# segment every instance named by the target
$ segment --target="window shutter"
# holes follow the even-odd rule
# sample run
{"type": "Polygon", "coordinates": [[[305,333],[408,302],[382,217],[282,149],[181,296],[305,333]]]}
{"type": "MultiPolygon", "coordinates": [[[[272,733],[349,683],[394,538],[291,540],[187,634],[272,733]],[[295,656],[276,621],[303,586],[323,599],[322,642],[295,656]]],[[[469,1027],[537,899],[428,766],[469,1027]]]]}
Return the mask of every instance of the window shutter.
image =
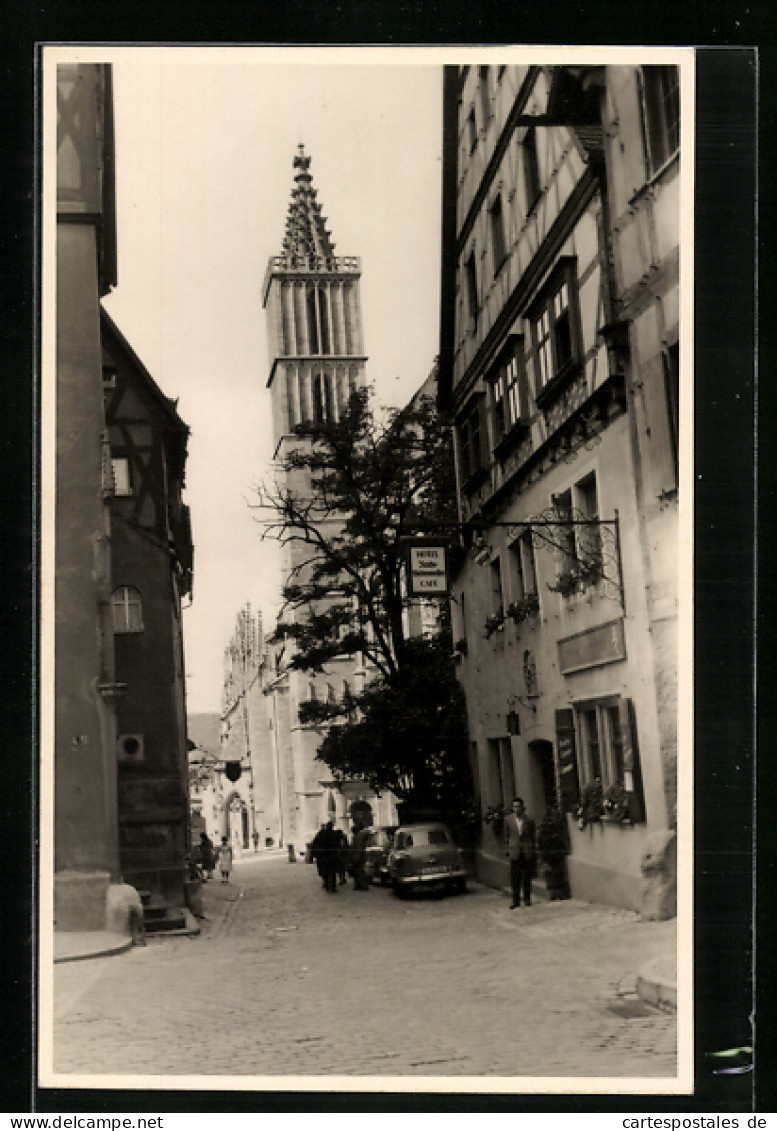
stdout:
{"type": "Polygon", "coordinates": [[[629,698],[621,698],[618,705],[623,755],[624,785],[629,798],[629,810],[631,819],[634,823],[643,822],[645,818],[644,797],[638,746],[636,722],[633,701],[629,698]]]}
{"type": "Polygon", "coordinates": [[[580,792],[576,752],[576,741],[573,712],[570,708],[555,711],[557,759],[561,810],[565,813],[574,812],[578,804],[580,792]]]}

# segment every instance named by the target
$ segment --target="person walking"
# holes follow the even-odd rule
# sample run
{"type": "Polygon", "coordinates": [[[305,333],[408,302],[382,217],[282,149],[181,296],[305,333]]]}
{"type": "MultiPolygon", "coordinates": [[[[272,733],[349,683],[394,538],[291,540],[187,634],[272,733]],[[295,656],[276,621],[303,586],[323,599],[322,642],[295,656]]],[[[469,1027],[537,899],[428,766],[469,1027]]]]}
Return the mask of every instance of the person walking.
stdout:
{"type": "Polygon", "coordinates": [[[199,855],[200,865],[202,869],[204,881],[213,879],[213,872],[215,864],[215,853],[213,843],[204,830],[200,835],[199,855]]]}
{"type": "Polygon", "coordinates": [[[221,873],[221,883],[228,883],[232,868],[233,856],[233,851],[226,836],[222,836],[220,845],[218,851],[218,866],[221,873]]]}
{"type": "Polygon", "coordinates": [[[337,889],[338,862],[337,858],[338,838],[333,826],[331,819],[319,830],[313,842],[317,866],[325,890],[330,893],[335,893],[337,889]]]}
{"type": "Polygon", "coordinates": [[[349,870],[354,882],[354,889],[360,891],[368,891],[369,887],[365,872],[367,837],[366,827],[357,821],[354,825],[349,854],[349,870]]]}
{"type": "Polygon", "coordinates": [[[528,816],[523,799],[517,796],[512,803],[512,811],[505,820],[508,836],[508,849],[512,894],[510,909],[521,907],[521,897],[526,906],[531,905],[532,881],[536,873],[536,837],[535,822],[528,816]]]}

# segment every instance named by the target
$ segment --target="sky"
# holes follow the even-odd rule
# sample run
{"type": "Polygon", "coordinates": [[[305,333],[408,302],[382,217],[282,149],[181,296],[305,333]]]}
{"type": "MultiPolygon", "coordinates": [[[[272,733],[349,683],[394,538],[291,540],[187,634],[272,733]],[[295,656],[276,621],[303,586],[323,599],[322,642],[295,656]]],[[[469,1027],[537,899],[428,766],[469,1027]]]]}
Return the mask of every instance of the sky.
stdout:
{"type": "Polygon", "coordinates": [[[267,633],[279,609],[281,580],[275,544],[264,542],[249,505],[256,485],[269,478],[272,449],[268,355],[261,287],[269,256],[280,253],[293,179],[292,161],[300,142],[311,157],[311,174],[338,254],[362,257],[361,295],[368,377],[381,404],[404,404],[428,375],[438,350],[439,304],[442,59],[417,63],[411,52],[381,53],[389,62],[368,62],[364,50],[341,53],[333,64],[312,50],[126,49],[103,53],[113,61],[119,283],[103,304],[163,391],[178,402],[178,412],[191,429],[184,501],[190,505],[195,549],[193,601],[184,613],[188,711],[192,713],[220,711],[223,653],[246,601],[262,612],[267,633]]]}

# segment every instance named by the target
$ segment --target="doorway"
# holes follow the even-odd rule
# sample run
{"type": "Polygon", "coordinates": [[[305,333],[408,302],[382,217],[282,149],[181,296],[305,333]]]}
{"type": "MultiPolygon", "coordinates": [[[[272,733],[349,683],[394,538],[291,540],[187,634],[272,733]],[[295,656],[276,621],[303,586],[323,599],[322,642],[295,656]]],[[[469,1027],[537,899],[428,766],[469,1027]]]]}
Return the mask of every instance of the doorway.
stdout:
{"type": "Polygon", "coordinates": [[[533,792],[534,813],[541,818],[549,806],[556,806],[558,803],[553,746],[552,742],[545,740],[534,740],[528,744],[533,792]]]}

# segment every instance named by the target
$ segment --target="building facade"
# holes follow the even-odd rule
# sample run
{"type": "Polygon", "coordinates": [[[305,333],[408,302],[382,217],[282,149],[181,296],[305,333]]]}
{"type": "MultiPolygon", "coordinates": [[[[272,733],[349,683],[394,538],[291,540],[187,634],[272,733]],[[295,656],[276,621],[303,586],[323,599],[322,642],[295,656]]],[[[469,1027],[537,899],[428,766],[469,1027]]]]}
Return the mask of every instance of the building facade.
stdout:
{"type": "Polygon", "coordinates": [[[103,929],[107,885],[120,877],[115,746],[116,726],[116,683],[111,612],[110,508],[111,476],[103,409],[100,300],[116,283],[116,243],[113,164],[111,71],[107,65],[60,64],[57,69],[56,403],[55,658],[54,812],[55,918],[59,929],[103,929]]]}
{"type": "Polygon", "coordinates": [[[679,78],[677,67],[550,67],[514,65],[446,68],[440,400],[453,415],[462,539],[466,551],[452,581],[452,612],[483,824],[478,868],[486,883],[507,883],[499,815],[519,793],[536,819],[556,805],[564,813],[569,839],[568,873],[573,896],[639,908],[644,855],[662,844],[669,870],[676,816],[677,714],[679,282],[679,78]]]}
{"type": "Polygon", "coordinates": [[[119,837],[121,870],[124,881],[178,903],[182,901],[188,833],[186,722],[182,605],[192,594],[193,552],[189,509],[182,501],[189,430],[109,316],[102,311],[102,378],[112,483],[108,502],[111,519],[111,605],[116,677],[122,692],[116,700],[119,837]]]}
{"type": "Polygon", "coordinates": [[[57,69],[56,451],[54,765],[54,915],[58,930],[104,930],[108,887],[121,880],[182,903],[186,833],[186,745],[181,600],[191,592],[192,549],[188,510],[181,501],[188,430],[99,303],[116,282],[111,71],[107,65],[60,64],[57,69]]]}
{"type": "MultiPolygon", "coordinates": [[[[293,163],[295,174],[281,254],[271,258],[264,278],[263,303],[266,312],[270,369],[267,383],[271,396],[275,460],[282,466],[290,452],[306,441],[295,433],[298,425],[337,422],[352,393],[365,387],[366,373],[359,286],[362,266],[358,257],[337,255],[312,183],[309,158],[301,145],[293,163]]],[[[273,760],[279,768],[278,790],[283,843],[302,847],[310,841],[324,821],[333,818],[346,828],[352,801],[366,801],[374,820],[389,824],[390,799],[379,799],[365,786],[353,782],[342,792],[326,779],[326,768],[314,757],[321,740],[320,730],[299,723],[299,705],[308,698],[345,699],[361,690],[368,673],[363,663],[347,655],[330,663],[321,674],[303,673],[289,667],[288,645],[273,650],[264,690],[268,700],[273,760]]],[[[292,543],[281,547],[281,570],[286,582],[305,578],[305,547],[292,543]]],[[[285,487],[304,499],[312,493],[306,471],[285,472],[285,487]]],[[[320,529],[334,528],[338,519],[321,518],[320,529]]]]}

